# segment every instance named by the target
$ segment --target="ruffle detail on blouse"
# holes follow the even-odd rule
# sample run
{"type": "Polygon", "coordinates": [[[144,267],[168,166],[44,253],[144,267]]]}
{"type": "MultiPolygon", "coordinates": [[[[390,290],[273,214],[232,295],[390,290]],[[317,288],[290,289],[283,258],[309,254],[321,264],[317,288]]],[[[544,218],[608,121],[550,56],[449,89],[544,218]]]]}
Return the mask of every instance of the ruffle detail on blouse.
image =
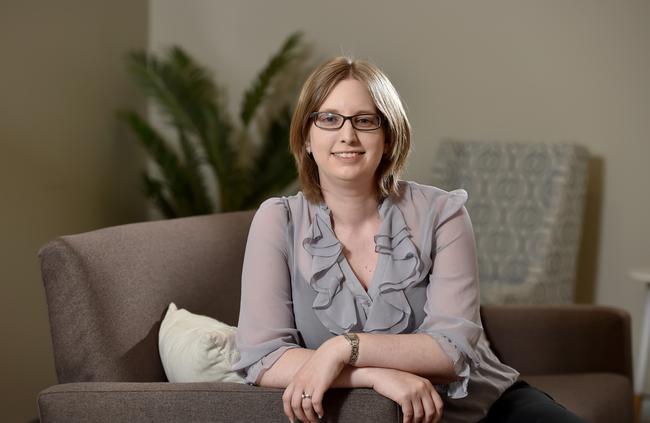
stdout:
{"type": "Polygon", "coordinates": [[[423,280],[431,265],[431,260],[427,258],[423,259],[414,243],[401,210],[387,198],[380,208],[380,214],[383,219],[377,235],[375,236],[376,252],[390,256],[377,287],[378,294],[374,300],[364,328],[368,332],[402,333],[407,329],[411,320],[412,311],[404,292],[406,288],[423,280]]]}
{"type": "MultiPolygon", "coordinates": [[[[412,319],[412,310],[403,291],[410,286],[423,280],[431,265],[431,259],[423,260],[413,242],[402,212],[388,197],[381,204],[379,211],[382,222],[375,240],[377,253],[390,256],[376,288],[370,288],[378,292],[373,299],[364,328],[364,332],[401,333],[407,329],[412,319]]],[[[303,240],[303,247],[312,257],[311,275],[308,280],[310,285],[317,293],[312,308],[322,324],[333,333],[340,334],[348,331],[358,324],[355,300],[350,291],[341,289],[341,283],[345,277],[340,266],[342,246],[332,229],[329,209],[322,203],[317,209],[307,237],[303,240]]]]}
{"type": "Polygon", "coordinates": [[[347,332],[357,324],[354,298],[348,292],[341,289],[341,282],[345,278],[339,262],[342,251],[342,246],[331,227],[331,220],[328,208],[324,205],[319,205],[317,209],[307,236],[303,241],[303,247],[312,257],[311,275],[308,280],[310,285],[317,293],[312,306],[315,313],[323,325],[335,334],[341,334],[347,332]]]}

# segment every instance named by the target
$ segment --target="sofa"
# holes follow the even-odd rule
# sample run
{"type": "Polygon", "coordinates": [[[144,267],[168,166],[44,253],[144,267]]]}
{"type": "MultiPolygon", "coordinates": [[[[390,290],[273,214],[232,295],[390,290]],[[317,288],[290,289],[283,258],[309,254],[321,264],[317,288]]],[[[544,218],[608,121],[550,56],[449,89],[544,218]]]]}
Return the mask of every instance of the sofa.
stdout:
{"type": "MultiPolygon", "coordinates": [[[[253,212],[235,212],[117,226],[58,238],[45,245],[39,253],[50,322],[56,372],[59,383],[38,393],[40,422],[285,422],[281,401],[282,390],[231,383],[168,383],[162,366],[158,349],[158,328],[170,301],[195,313],[210,316],[236,326],[240,299],[239,289],[243,252],[253,212]]],[[[591,305],[531,306],[491,306],[481,307],[483,323],[492,347],[501,360],[519,370],[526,381],[544,390],[567,407],[590,422],[631,422],[633,418],[630,319],[627,313],[613,308],[591,305]]],[[[401,422],[400,410],[396,404],[368,389],[331,389],[326,396],[324,422],[401,422]]]]}

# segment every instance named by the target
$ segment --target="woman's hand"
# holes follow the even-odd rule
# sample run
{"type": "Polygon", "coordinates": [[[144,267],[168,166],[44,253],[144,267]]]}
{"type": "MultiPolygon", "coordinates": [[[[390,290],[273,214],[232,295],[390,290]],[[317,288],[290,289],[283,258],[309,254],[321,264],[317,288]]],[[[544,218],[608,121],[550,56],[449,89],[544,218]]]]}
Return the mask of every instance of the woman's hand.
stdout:
{"type": "Polygon", "coordinates": [[[375,368],[373,371],[373,389],[378,393],[392,400],[400,405],[404,417],[402,423],[419,423],[423,422],[430,423],[435,423],[439,422],[442,416],[443,402],[439,395],[429,380],[413,374],[399,370],[380,368],[375,368]]]}
{"type": "Polygon", "coordinates": [[[291,382],[284,391],[283,398],[284,411],[290,421],[294,422],[296,418],[304,422],[317,422],[324,414],[322,403],[324,394],[330,387],[345,366],[350,353],[350,345],[340,335],[330,339],[321,345],[296,373],[291,382]],[[303,399],[303,393],[311,397],[303,399]]]}

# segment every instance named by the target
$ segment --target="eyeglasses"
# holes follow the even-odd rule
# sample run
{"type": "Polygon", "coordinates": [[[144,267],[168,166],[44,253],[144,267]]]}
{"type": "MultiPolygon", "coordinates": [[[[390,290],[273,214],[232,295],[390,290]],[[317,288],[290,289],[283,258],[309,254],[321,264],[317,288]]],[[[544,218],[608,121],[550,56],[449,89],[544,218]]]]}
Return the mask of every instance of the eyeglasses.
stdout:
{"type": "Polygon", "coordinates": [[[379,115],[375,114],[359,114],[351,116],[346,116],[331,112],[314,112],[309,115],[314,120],[314,124],[319,128],[327,130],[337,130],[343,127],[346,120],[350,120],[351,123],[354,129],[361,131],[370,131],[375,130],[381,127],[381,119],[379,115]]]}

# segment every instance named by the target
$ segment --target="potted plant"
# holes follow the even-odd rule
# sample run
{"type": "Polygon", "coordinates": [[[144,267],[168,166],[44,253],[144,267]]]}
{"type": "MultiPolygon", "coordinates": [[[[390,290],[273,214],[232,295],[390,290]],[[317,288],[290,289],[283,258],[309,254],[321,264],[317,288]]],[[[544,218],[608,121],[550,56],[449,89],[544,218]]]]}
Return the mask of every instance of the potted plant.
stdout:
{"type": "Polygon", "coordinates": [[[300,33],[294,33],[288,37],[244,93],[236,125],[224,105],[224,90],[215,83],[209,71],[200,65],[178,46],[174,46],[161,55],[139,51],[128,54],[128,68],[133,79],[169,124],[174,136],[173,141],[135,111],[122,111],[119,116],[129,125],[155,164],[142,174],[144,191],[165,218],[256,208],[264,199],[287,188],[297,177],[294,161],[288,149],[288,138],[291,115],[291,109],[287,102],[279,108],[272,101],[278,93],[280,84],[295,68],[303,50],[300,33]],[[214,178],[215,183],[209,184],[207,178],[214,178]]]}

